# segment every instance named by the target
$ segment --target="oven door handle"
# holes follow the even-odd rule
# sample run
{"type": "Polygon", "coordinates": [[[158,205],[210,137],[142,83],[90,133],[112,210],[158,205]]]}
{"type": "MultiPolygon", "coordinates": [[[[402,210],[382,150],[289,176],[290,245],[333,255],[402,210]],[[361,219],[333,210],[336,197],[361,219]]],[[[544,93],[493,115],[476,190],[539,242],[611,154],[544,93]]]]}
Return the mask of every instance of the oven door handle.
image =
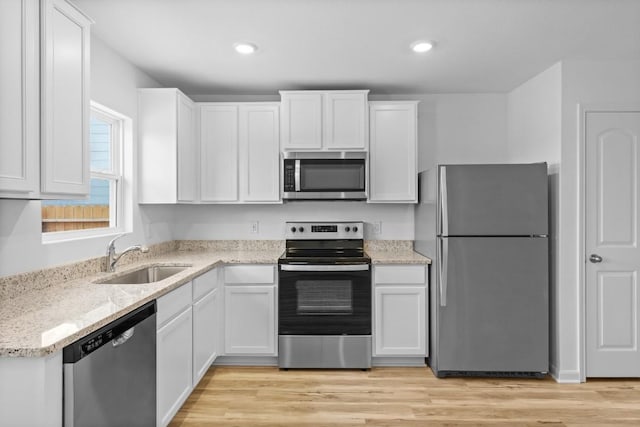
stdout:
{"type": "Polygon", "coordinates": [[[338,272],[361,271],[368,271],[370,266],[368,264],[352,265],[300,265],[284,264],[280,266],[280,271],[301,271],[310,272],[314,271],[321,272],[338,272]]]}

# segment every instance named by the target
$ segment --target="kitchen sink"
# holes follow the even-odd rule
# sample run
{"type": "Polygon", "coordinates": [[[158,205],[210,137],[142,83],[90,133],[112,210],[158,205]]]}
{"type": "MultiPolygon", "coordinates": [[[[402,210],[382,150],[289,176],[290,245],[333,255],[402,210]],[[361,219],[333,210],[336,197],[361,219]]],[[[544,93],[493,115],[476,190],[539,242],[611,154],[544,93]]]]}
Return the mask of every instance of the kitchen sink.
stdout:
{"type": "Polygon", "coordinates": [[[95,283],[100,284],[142,284],[158,282],[183,271],[192,266],[188,265],[155,265],[153,266],[143,267],[124,274],[119,274],[114,277],[96,280],[95,283]]]}

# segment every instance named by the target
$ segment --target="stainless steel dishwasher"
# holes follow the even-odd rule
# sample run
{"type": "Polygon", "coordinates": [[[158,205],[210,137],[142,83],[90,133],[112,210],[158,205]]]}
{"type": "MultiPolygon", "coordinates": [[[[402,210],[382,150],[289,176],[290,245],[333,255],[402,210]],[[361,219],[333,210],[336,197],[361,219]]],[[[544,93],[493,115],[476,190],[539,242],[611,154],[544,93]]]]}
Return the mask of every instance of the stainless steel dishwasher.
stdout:
{"type": "Polygon", "coordinates": [[[68,346],[63,350],[64,376],[64,425],[77,427],[82,426],[141,426],[150,427],[156,425],[156,302],[154,301],[141,307],[68,346]]]}

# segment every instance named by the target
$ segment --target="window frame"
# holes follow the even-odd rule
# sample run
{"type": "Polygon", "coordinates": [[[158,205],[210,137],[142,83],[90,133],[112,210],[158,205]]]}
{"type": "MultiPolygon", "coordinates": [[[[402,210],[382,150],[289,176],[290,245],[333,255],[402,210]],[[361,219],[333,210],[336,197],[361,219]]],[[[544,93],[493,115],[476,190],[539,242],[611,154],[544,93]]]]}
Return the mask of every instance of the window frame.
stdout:
{"type": "Polygon", "coordinates": [[[90,118],[95,117],[110,124],[111,128],[110,154],[111,166],[111,171],[99,170],[90,170],[88,179],[102,179],[110,181],[109,218],[109,227],[93,228],[89,229],[61,231],[42,232],[42,243],[50,243],[82,239],[120,234],[125,232],[124,205],[125,205],[124,184],[125,176],[124,172],[125,132],[126,122],[129,118],[109,108],[94,101],[90,101],[90,118]]]}

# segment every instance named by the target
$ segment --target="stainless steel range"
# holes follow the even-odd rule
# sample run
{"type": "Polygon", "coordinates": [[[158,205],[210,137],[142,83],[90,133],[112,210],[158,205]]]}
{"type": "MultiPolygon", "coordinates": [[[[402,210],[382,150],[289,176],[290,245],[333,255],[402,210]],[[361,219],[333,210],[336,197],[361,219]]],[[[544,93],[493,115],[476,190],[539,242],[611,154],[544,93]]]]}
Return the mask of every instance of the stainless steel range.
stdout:
{"type": "Polygon", "coordinates": [[[279,315],[279,368],[356,368],[365,369],[371,366],[372,293],[371,284],[371,263],[363,248],[363,222],[286,222],[286,251],[279,261],[279,286],[278,293],[279,315]]]}

